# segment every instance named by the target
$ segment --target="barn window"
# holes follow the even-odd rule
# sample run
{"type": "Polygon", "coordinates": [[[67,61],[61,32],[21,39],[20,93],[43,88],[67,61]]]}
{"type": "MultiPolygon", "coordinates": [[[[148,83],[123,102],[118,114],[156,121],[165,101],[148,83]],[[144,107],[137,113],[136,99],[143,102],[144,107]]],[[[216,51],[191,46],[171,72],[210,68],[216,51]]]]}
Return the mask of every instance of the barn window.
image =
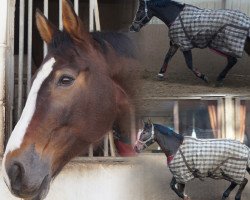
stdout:
{"type": "MultiPolygon", "coordinates": [[[[190,136],[202,139],[218,139],[222,138],[235,139],[248,144],[248,131],[247,123],[250,118],[250,100],[243,100],[236,97],[226,97],[183,97],[179,98],[147,99],[141,115],[143,121],[147,121],[149,118],[153,123],[160,124],[168,127],[176,132],[185,136],[190,136]]],[[[162,152],[156,143],[145,150],[147,152],[162,152]]]]}

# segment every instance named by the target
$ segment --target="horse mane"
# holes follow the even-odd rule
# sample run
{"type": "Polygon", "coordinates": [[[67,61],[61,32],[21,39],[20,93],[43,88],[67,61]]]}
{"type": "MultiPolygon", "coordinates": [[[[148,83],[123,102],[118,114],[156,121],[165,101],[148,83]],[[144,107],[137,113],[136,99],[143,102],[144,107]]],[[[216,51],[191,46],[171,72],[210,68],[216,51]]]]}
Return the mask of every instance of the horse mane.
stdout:
{"type": "Polygon", "coordinates": [[[183,6],[183,4],[175,1],[169,0],[150,0],[149,2],[148,0],[148,5],[151,6],[163,7],[167,6],[171,4],[172,5],[183,6]]]}
{"type": "MultiPolygon", "coordinates": [[[[109,44],[115,51],[119,56],[123,56],[129,58],[136,58],[136,53],[135,49],[136,49],[133,43],[129,37],[124,33],[110,32],[90,32],[91,35],[95,42],[96,41],[99,45],[100,49],[103,54],[107,54],[109,50],[108,45],[109,44]]],[[[71,45],[73,48],[73,42],[68,33],[64,31],[60,32],[58,32],[53,38],[50,44],[49,43],[49,48],[55,50],[60,51],[62,46],[66,46],[70,47],[71,45]]]]}
{"type": "Polygon", "coordinates": [[[184,137],[184,136],[175,132],[171,129],[168,127],[162,126],[164,125],[154,124],[155,129],[156,129],[162,134],[166,136],[173,136],[177,138],[178,140],[183,141],[184,137]]]}
{"type": "Polygon", "coordinates": [[[108,52],[108,48],[107,43],[111,45],[118,55],[123,56],[130,58],[136,58],[136,55],[135,46],[131,40],[125,33],[113,32],[92,32],[91,34],[93,38],[100,46],[103,53],[105,54],[108,52]]]}

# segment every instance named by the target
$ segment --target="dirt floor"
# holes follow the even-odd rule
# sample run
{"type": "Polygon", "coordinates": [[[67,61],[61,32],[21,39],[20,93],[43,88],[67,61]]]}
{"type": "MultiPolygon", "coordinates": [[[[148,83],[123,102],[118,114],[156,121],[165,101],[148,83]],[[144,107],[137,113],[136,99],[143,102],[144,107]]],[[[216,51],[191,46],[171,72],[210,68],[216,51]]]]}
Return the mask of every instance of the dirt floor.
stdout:
{"type": "Polygon", "coordinates": [[[249,83],[250,79],[250,75],[246,75],[238,74],[240,75],[235,74],[235,75],[231,74],[224,82],[224,86],[220,87],[215,87],[216,77],[210,76],[210,82],[206,83],[201,80],[197,78],[190,72],[190,74],[186,74],[181,76],[179,73],[171,72],[167,74],[164,80],[159,80],[157,77],[157,71],[152,71],[144,70],[141,74],[141,95],[143,98],[158,97],[169,97],[202,96],[206,96],[211,95],[209,96],[228,95],[239,96],[246,95],[250,96],[250,87],[249,83]]]}

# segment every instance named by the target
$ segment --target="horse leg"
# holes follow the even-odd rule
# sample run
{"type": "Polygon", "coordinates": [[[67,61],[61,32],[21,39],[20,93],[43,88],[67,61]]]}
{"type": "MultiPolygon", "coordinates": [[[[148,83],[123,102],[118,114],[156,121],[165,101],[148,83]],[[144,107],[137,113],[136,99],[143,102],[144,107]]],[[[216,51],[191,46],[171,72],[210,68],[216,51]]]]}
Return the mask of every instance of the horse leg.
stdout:
{"type": "Polygon", "coordinates": [[[241,200],[242,191],[243,191],[245,187],[248,182],[248,181],[245,177],[242,183],[241,183],[238,191],[235,197],[235,200],[241,200]]]}
{"type": "Polygon", "coordinates": [[[244,49],[246,53],[250,56],[250,38],[248,37],[245,44],[245,48],[244,49]]]}
{"type": "Polygon", "coordinates": [[[235,182],[231,182],[230,186],[229,186],[225,192],[223,193],[222,200],[226,200],[232,191],[237,185],[235,182]]]}
{"type": "Polygon", "coordinates": [[[175,178],[173,177],[170,184],[171,189],[181,198],[185,200],[190,200],[188,199],[190,198],[185,195],[184,194],[185,184],[177,183],[175,178]],[[178,185],[178,187],[175,186],[178,185]]]}
{"type": "Polygon", "coordinates": [[[185,58],[186,63],[188,67],[197,77],[201,79],[207,83],[208,83],[208,79],[207,76],[206,76],[197,70],[198,69],[193,68],[193,61],[192,54],[191,50],[187,51],[183,51],[183,54],[185,58]]]}
{"type": "Polygon", "coordinates": [[[163,78],[164,76],[164,74],[166,71],[168,64],[173,56],[174,56],[177,51],[179,47],[173,44],[172,43],[171,41],[170,43],[170,47],[167,54],[166,54],[164,62],[158,74],[158,78],[163,78]]]}
{"type": "Polygon", "coordinates": [[[230,70],[237,62],[237,58],[236,58],[232,56],[227,56],[228,63],[227,65],[224,69],[219,75],[217,78],[217,82],[216,86],[222,86],[223,82],[223,81],[225,78],[227,74],[230,70]]]}

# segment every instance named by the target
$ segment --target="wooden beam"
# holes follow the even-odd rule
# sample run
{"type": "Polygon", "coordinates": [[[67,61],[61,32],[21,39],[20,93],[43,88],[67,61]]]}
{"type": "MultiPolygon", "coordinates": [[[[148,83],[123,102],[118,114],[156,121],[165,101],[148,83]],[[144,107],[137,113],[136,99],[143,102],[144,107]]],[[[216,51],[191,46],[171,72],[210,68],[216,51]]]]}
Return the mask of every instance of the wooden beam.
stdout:
{"type": "Polygon", "coordinates": [[[232,97],[226,97],[225,100],[225,126],[226,138],[229,139],[235,139],[235,116],[234,101],[232,97]]]}
{"type": "Polygon", "coordinates": [[[7,30],[8,24],[7,26],[8,14],[8,1],[4,0],[0,0],[0,11],[1,15],[0,20],[0,28],[1,26],[0,35],[0,152],[1,156],[3,154],[4,146],[5,125],[5,78],[6,62],[7,42],[7,30]]]}
{"type": "Polygon", "coordinates": [[[222,0],[222,7],[221,5],[222,9],[226,9],[227,5],[225,4],[227,4],[227,0],[222,0]]]}

